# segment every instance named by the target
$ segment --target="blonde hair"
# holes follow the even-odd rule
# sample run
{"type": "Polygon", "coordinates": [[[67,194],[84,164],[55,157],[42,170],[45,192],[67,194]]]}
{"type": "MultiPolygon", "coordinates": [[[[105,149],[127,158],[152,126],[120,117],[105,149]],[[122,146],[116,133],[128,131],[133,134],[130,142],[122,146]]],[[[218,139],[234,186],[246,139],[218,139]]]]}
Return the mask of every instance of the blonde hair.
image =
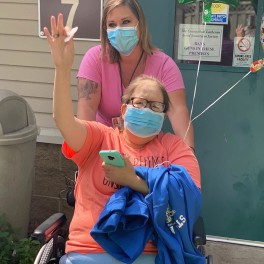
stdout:
{"type": "Polygon", "coordinates": [[[149,34],[147,28],[145,16],[142,8],[137,0],[106,0],[103,11],[102,19],[101,24],[101,44],[102,48],[101,51],[101,55],[104,56],[109,52],[110,62],[115,63],[119,61],[120,57],[119,53],[116,49],[112,47],[108,39],[107,34],[107,17],[110,12],[115,8],[119,6],[125,6],[129,7],[132,12],[138,20],[138,26],[140,31],[139,42],[144,52],[151,55],[155,47],[151,44],[149,34]]]}

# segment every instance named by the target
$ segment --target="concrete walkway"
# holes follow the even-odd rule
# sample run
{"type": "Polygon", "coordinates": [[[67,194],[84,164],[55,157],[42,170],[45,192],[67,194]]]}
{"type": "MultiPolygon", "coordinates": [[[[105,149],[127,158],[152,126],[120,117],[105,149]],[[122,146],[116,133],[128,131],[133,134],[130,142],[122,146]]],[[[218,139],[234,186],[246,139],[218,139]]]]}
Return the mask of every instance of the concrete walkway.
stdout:
{"type": "Polygon", "coordinates": [[[213,256],[213,264],[264,264],[264,248],[258,247],[238,245],[227,243],[207,241],[206,248],[205,246],[206,251],[206,255],[210,255],[209,254],[213,256]]]}

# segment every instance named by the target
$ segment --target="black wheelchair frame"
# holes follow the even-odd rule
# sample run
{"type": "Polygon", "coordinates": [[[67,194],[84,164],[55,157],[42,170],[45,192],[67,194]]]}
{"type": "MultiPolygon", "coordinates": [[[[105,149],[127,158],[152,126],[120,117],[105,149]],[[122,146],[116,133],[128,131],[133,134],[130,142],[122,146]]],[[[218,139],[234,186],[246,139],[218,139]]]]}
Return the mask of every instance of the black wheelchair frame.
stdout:
{"type": "Polygon", "coordinates": [[[42,246],[35,259],[34,264],[52,264],[59,263],[59,259],[65,254],[65,244],[66,240],[60,234],[61,229],[65,224],[67,220],[65,214],[61,213],[55,213],[45,220],[42,224],[37,227],[31,235],[32,240],[38,240],[42,246]]]}
{"type": "MultiPolygon", "coordinates": [[[[65,215],[62,213],[56,213],[51,216],[35,229],[31,237],[34,240],[38,240],[43,245],[39,252],[35,260],[34,264],[55,264],[59,263],[59,259],[65,254],[65,239],[60,235],[60,231],[61,227],[65,224],[67,220],[65,215]]],[[[199,217],[194,226],[193,240],[195,244],[202,254],[205,255],[205,249],[204,247],[206,243],[206,236],[205,234],[203,218],[199,217]]],[[[206,258],[206,264],[213,264],[213,257],[209,254],[206,258]]]]}

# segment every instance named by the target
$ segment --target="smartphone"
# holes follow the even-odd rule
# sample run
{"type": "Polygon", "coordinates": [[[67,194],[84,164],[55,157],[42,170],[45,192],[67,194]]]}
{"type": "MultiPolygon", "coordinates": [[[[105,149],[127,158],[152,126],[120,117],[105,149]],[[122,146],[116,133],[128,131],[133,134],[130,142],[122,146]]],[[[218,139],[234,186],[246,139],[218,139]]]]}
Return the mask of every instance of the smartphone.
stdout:
{"type": "Polygon", "coordinates": [[[116,150],[101,150],[99,153],[102,158],[105,162],[107,164],[119,167],[124,167],[125,165],[124,159],[122,157],[120,153],[116,150]]]}

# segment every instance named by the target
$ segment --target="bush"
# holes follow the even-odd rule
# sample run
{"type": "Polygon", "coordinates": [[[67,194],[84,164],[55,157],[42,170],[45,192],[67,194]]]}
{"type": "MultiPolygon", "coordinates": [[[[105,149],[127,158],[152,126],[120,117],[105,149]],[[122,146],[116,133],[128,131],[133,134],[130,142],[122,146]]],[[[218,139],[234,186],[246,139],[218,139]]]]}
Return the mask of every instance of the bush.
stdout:
{"type": "Polygon", "coordinates": [[[40,244],[39,241],[32,240],[31,238],[25,238],[19,240],[15,238],[16,233],[11,224],[7,222],[6,218],[3,214],[0,218],[0,261],[1,264],[28,264],[33,263],[36,256],[40,248],[40,244]]]}

